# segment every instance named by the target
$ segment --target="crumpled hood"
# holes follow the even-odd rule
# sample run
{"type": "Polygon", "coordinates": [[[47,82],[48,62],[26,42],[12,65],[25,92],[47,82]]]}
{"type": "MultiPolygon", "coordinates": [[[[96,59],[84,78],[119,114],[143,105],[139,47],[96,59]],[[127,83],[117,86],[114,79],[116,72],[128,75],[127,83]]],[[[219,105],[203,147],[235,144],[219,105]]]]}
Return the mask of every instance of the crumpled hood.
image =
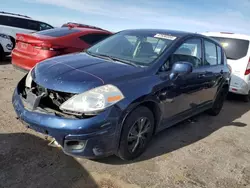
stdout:
{"type": "Polygon", "coordinates": [[[38,84],[46,88],[51,89],[56,91],[60,91],[74,93],[80,93],[95,87],[109,83],[116,82],[119,78],[133,74],[138,73],[143,71],[143,68],[135,67],[117,62],[110,61],[103,59],[94,57],[84,53],[73,54],[60,56],[48,59],[38,64],[32,73],[33,80],[38,84]]]}

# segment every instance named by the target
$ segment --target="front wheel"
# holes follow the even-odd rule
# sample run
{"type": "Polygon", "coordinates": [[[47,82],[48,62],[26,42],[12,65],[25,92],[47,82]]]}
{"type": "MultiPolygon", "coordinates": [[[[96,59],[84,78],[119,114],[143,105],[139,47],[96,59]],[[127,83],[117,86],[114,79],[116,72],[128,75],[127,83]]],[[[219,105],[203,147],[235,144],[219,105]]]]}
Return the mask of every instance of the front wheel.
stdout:
{"type": "Polygon", "coordinates": [[[218,94],[213,104],[212,108],[208,110],[208,114],[213,116],[217,116],[220,112],[222,108],[228,92],[227,88],[222,88],[222,89],[218,94]]]}
{"type": "Polygon", "coordinates": [[[249,95],[244,95],[243,98],[244,103],[245,102],[249,102],[250,100],[250,90],[248,94],[249,95]]]}
{"type": "Polygon", "coordinates": [[[153,114],[147,107],[141,106],[132,111],[131,113],[126,119],[123,128],[121,137],[120,144],[118,151],[118,155],[121,159],[126,160],[132,160],[136,158],[142,154],[145,150],[146,149],[148,144],[152,137],[154,129],[154,118],[153,114]]]}

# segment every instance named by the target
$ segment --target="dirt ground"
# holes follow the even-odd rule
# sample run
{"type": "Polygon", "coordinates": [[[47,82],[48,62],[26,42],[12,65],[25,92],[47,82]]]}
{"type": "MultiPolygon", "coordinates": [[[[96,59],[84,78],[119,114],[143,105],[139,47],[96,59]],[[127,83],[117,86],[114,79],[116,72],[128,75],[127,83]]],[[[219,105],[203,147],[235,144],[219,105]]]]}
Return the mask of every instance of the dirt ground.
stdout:
{"type": "Polygon", "coordinates": [[[72,187],[77,188],[99,187],[106,188],[148,187],[157,188],[195,188],[199,187],[236,188],[250,187],[250,104],[245,103],[235,97],[231,100],[227,100],[220,115],[216,117],[211,117],[205,114],[200,115],[191,121],[187,121],[164,131],[156,136],[151,143],[147,151],[138,160],[128,163],[126,163],[113,156],[97,161],[75,158],[65,155],[63,152],[56,148],[49,147],[47,141],[40,135],[30,130],[27,130],[16,118],[11,102],[11,98],[14,88],[19,80],[24,74],[13,69],[9,61],[0,64],[0,188],[34,188],[38,187],[47,188],[68,188],[72,187]]]}

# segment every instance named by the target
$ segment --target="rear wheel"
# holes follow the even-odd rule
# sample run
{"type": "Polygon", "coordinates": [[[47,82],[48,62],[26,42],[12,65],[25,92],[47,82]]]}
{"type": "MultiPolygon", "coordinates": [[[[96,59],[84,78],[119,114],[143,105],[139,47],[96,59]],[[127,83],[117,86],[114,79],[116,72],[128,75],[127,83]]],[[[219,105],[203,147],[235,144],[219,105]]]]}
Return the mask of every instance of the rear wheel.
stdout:
{"type": "Polygon", "coordinates": [[[12,37],[10,35],[10,37],[12,44],[12,51],[14,49],[16,44],[16,40],[12,37]]]}
{"type": "Polygon", "coordinates": [[[0,61],[1,63],[4,59],[4,52],[2,46],[0,44],[0,61]]]}
{"type": "Polygon", "coordinates": [[[243,98],[244,103],[245,102],[249,102],[250,100],[250,92],[249,90],[248,95],[244,95],[243,98]]]}
{"type": "Polygon", "coordinates": [[[154,118],[153,114],[147,107],[141,106],[137,108],[127,117],[123,126],[119,149],[118,150],[118,155],[121,159],[126,160],[132,160],[136,158],[142,154],[145,150],[147,148],[148,144],[152,137],[154,129],[154,118]]]}
{"type": "Polygon", "coordinates": [[[211,109],[209,111],[208,109],[208,114],[213,116],[217,116],[220,112],[222,108],[228,92],[228,88],[226,87],[224,87],[224,89],[223,87],[217,96],[215,100],[211,109]]]}

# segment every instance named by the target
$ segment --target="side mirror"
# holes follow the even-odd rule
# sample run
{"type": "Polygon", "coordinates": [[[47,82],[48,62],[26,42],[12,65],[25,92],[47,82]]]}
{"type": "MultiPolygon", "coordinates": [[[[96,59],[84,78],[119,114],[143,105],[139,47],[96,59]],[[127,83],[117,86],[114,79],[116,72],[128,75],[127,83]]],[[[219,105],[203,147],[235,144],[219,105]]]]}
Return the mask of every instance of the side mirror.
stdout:
{"type": "Polygon", "coordinates": [[[181,61],[174,63],[174,65],[172,67],[171,73],[170,75],[170,79],[173,79],[179,76],[187,75],[188,74],[192,72],[193,70],[193,65],[191,63],[183,61],[181,61]]]}

